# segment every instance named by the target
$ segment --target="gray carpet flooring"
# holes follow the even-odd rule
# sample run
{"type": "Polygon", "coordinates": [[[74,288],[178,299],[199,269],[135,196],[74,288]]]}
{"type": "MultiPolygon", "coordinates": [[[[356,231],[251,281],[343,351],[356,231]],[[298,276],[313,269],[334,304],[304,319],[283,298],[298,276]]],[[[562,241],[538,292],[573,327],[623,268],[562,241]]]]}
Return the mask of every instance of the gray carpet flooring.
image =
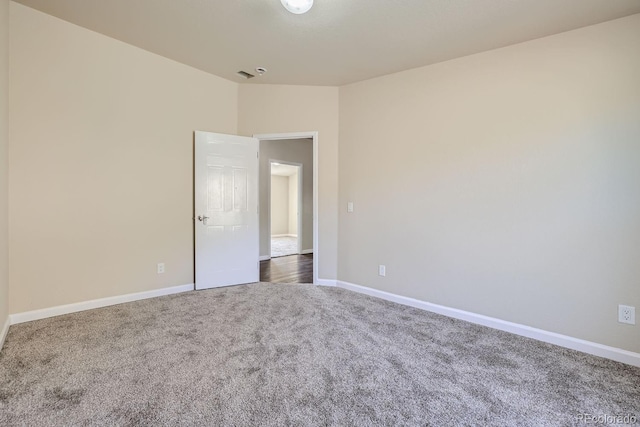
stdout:
{"type": "Polygon", "coordinates": [[[298,254],[298,242],[297,237],[284,236],[280,237],[271,237],[271,258],[296,254],[298,254]]]}
{"type": "Polygon", "coordinates": [[[475,425],[525,426],[580,425],[579,414],[640,415],[640,369],[340,289],[298,285],[254,284],[162,297],[12,326],[0,356],[0,426],[126,425],[311,426],[431,425],[436,426],[475,425]]]}

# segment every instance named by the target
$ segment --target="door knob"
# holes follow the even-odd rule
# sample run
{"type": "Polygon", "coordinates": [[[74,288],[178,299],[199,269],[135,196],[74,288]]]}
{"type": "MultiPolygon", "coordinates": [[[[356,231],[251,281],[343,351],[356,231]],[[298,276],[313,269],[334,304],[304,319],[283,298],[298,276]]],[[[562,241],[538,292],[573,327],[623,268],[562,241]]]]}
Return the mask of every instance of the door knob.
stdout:
{"type": "Polygon", "coordinates": [[[197,218],[198,220],[203,222],[207,220],[208,219],[210,218],[208,216],[204,216],[200,215],[197,218]]]}

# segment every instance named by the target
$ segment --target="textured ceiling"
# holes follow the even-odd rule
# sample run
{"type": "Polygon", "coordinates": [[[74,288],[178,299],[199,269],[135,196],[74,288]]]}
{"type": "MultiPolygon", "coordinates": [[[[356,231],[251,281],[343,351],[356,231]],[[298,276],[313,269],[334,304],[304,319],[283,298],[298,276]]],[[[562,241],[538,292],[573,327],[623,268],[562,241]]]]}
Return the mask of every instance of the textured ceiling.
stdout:
{"type": "Polygon", "coordinates": [[[284,9],[279,0],[18,0],[18,2],[114,38],[233,81],[244,82],[235,72],[242,70],[253,72],[257,66],[267,67],[268,74],[245,81],[252,83],[324,85],[340,85],[446,60],[562,32],[640,12],[640,0],[316,0],[313,9],[305,15],[293,15],[284,9]]]}

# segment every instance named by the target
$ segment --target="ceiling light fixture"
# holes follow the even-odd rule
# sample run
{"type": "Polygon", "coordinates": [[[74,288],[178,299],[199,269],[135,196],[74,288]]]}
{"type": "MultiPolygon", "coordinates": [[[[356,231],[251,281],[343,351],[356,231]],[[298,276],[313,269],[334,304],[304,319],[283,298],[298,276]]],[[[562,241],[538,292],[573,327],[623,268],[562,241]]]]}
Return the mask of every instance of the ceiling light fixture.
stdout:
{"type": "Polygon", "coordinates": [[[290,12],[294,14],[303,14],[309,11],[313,5],[313,0],[281,0],[282,5],[290,12]]]}

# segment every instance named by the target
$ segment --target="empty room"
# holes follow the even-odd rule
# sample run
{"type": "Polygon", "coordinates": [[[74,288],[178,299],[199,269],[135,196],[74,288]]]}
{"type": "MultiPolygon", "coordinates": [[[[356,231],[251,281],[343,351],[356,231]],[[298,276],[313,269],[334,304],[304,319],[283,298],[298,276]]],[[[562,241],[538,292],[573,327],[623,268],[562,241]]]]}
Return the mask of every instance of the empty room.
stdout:
{"type": "Polygon", "coordinates": [[[136,425],[215,426],[509,426],[638,425],[640,416],[640,328],[635,310],[640,306],[640,0],[0,0],[0,426],[136,425]]]}

